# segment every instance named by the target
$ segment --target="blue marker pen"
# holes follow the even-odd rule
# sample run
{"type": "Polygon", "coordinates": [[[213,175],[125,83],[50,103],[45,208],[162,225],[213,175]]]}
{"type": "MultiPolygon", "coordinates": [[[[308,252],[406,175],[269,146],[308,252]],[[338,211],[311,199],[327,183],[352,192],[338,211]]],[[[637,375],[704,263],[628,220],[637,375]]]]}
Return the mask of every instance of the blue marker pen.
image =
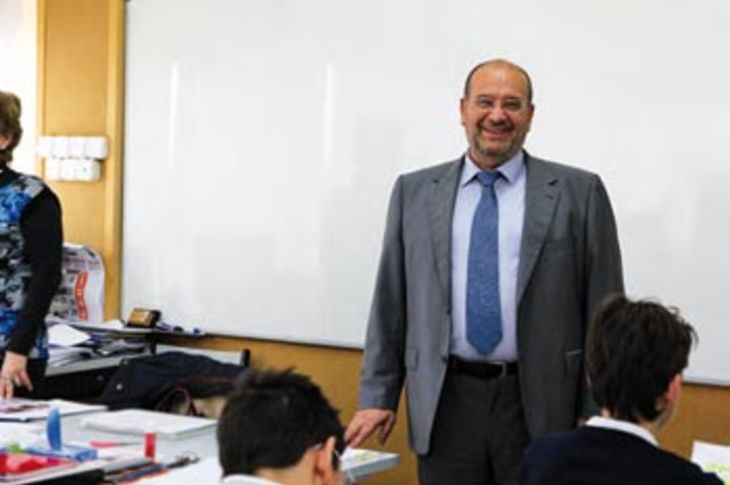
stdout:
{"type": "Polygon", "coordinates": [[[61,430],[61,418],[59,410],[56,408],[51,408],[49,411],[46,422],[46,432],[50,450],[59,452],[63,449],[63,444],[61,430]]]}

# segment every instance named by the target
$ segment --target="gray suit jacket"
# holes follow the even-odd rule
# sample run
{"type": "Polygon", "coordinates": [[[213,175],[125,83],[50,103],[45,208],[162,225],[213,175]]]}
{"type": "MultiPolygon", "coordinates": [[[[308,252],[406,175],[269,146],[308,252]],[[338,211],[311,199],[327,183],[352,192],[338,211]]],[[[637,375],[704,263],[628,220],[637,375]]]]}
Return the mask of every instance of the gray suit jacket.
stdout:
{"type": "MultiPolygon", "coordinates": [[[[586,391],[583,370],[583,351],[587,325],[593,311],[608,294],[623,291],[620,253],[613,214],[604,186],[597,175],[578,169],[526,156],[526,200],[517,287],[517,337],[522,398],[528,429],[533,440],[547,433],[572,428],[578,416],[591,414],[594,409],[586,391]]],[[[406,388],[411,446],[417,454],[428,453],[432,427],[446,371],[451,331],[451,259],[450,248],[453,208],[463,158],[399,177],[393,190],[387,217],[384,241],[368,326],[362,371],[359,408],[396,409],[404,381],[406,388]]]]}

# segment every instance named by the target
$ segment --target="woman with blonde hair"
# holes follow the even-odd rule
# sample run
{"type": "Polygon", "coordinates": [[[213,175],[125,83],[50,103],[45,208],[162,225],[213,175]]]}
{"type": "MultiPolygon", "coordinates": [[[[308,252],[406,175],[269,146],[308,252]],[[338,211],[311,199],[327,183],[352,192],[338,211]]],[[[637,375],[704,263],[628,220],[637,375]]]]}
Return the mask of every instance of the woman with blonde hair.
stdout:
{"type": "Polygon", "coordinates": [[[16,172],[8,166],[13,157],[13,151],[23,135],[20,122],[21,104],[17,96],[11,93],[0,91],[0,398],[37,395],[44,377],[48,354],[47,333],[44,318],[61,279],[61,261],[63,240],[60,203],[55,194],[37,177],[16,172]]]}

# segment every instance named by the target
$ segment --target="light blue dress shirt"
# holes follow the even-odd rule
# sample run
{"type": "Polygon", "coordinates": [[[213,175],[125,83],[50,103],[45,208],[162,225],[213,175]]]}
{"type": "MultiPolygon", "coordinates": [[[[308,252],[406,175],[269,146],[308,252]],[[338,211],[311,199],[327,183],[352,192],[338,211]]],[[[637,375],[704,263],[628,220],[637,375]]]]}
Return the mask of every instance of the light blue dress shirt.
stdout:
{"type": "Polygon", "coordinates": [[[499,255],[499,286],[503,338],[492,352],[486,355],[479,354],[468,342],[466,336],[466,292],[469,246],[472,220],[481,195],[482,186],[475,176],[480,170],[466,153],[457,191],[452,224],[452,329],[450,347],[450,353],[469,360],[504,361],[516,361],[518,354],[516,339],[517,308],[516,291],[524,218],[526,173],[523,152],[521,151],[496,169],[503,175],[494,183],[499,209],[498,233],[499,255]]]}

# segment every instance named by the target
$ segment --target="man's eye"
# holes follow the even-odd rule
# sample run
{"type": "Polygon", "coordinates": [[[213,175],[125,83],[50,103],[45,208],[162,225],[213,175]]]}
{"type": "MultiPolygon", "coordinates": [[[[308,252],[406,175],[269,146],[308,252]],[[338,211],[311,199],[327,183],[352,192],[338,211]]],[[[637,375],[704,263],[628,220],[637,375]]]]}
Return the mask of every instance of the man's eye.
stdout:
{"type": "Polygon", "coordinates": [[[493,104],[491,100],[481,99],[483,100],[478,100],[477,103],[478,106],[484,108],[491,107],[493,104]]]}
{"type": "Polygon", "coordinates": [[[504,109],[506,109],[512,111],[517,111],[521,109],[521,103],[517,102],[508,102],[503,105],[504,109]]]}

